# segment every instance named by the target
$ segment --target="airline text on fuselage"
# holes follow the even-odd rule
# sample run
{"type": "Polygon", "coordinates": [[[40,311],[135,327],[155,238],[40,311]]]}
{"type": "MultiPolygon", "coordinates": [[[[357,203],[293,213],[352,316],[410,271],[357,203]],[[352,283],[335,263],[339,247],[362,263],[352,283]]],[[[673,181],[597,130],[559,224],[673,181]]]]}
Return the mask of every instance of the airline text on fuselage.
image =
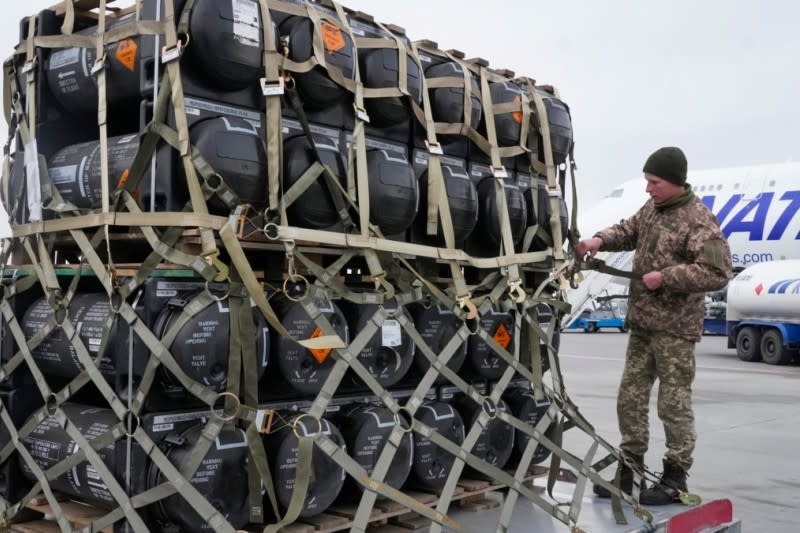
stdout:
{"type": "MultiPolygon", "coordinates": [[[[720,223],[724,234],[726,238],[736,233],[746,234],[749,241],[777,241],[783,239],[786,231],[789,226],[797,217],[800,206],[800,190],[784,191],[777,199],[774,192],[765,192],[741,206],[743,194],[733,194],[725,200],[717,202],[718,198],[714,195],[703,196],[702,200],[714,213],[720,223]],[[771,209],[775,211],[780,210],[779,216],[768,227],[767,223],[768,215],[771,209]]],[[[794,237],[794,240],[800,240],[800,230],[794,237]]]]}

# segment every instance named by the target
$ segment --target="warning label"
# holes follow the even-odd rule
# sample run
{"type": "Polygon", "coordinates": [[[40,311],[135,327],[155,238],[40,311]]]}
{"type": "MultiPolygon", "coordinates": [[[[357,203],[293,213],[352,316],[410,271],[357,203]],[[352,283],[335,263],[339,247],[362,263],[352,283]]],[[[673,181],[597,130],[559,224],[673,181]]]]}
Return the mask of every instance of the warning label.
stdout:
{"type": "Polygon", "coordinates": [[[325,48],[330,53],[336,52],[344,48],[346,44],[342,31],[334,25],[326,21],[321,22],[322,37],[325,48]]]}
{"type": "MultiPolygon", "coordinates": [[[[523,120],[523,113],[520,111],[516,111],[512,113],[513,120],[514,119],[517,123],[521,124],[523,120]]],[[[514,98],[513,103],[518,104],[522,103],[521,102],[521,98],[522,97],[518,96],[514,98]]]]}
{"type": "Polygon", "coordinates": [[[119,42],[115,55],[117,61],[130,71],[135,73],[138,47],[134,39],[126,39],[119,42]]]}
{"type": "MultiPolygon", "coordinates": [[[[125,169],[121,175],[119,179],[117,184],[117,188],[123,188],[128,180],[129,178],[129,169],[125,169]]],[[[139,193],[138,188],[132,192],[132,197],[138,201],[139,197],[139,193]]]]}
{"type": "MultiPolygon", "coordinates": [[[[311,349],[309,350],[316,361],[320,364],[324,363],[327,359],[332,351],[332,348],[321,348],[319,349],[311,349]]],[[[316,327],[310,337],[311,339],[321,337],[323,333],[320,327],[316,327]]]]}
{"type": "Polygon", "coordinates": [[[500,324],[493,336],[493,338],[499,345],[505,349],[508,348],[511,341],[511,336],[508,330],[504,324],[500,324]]]}

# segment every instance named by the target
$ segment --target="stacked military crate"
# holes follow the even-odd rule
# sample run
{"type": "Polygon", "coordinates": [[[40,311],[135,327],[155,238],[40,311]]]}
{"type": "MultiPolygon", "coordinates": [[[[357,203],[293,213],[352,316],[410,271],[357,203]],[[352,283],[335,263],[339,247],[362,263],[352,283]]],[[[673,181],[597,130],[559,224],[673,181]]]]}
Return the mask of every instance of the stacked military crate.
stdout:
{"type": "MultiPolygon", "coordinates": [[[[557,360],[560,303],[554,281],[565,266],[566,206],[561,195],[572,148],[570,112],[554,90],[428,41],[411,42],[402,29],[332,3],[277,0],[142,0],[127,10],[106,9],[106,2],[66,2],[22,21],[20,47],[5,65],[14,152],[4,169],[3,196],[15,233],[3,246],[2,415],[3,511],[7,520],[42,493],[65,532],[71,528],[53,491],[94,504],[102,511],[92,527],[128,531],[229,531],[266,524],[271,531],[322,513],[335,503],[349,503],[353,530],[364,530],[377,498],[393,500],[442,525],[452,524],[447,509],[461,475],[507,484],[517,494],[545,503],[519,480],[552,452],[578,468],[581,462],[547,437],[559,428],[559,411],[578,420],[556,372],[550,388],[541,377],[557,360]],[[435,510],[409,496],[404,489],[434,490],[441,496],[435,510]]],[[[549,511],[568,524],[575,519],[552,506],[549,511]]]]}

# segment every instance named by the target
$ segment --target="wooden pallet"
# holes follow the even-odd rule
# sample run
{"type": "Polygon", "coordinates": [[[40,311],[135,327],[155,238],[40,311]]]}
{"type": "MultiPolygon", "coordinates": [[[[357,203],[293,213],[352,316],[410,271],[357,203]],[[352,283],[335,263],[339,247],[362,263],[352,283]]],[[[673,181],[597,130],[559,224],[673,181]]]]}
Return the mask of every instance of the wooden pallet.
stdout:
{"type": "MultiPolygon", "coordinates": [[[[368,532],[373,533],[411,533],[428,531],[430,520],[393,501],[377,500],[369,520],[368,532]]],[[[453,503],[450,509],[474,512],[483,511],[500,506],[502,499],[496,495],[507,486],[483,480],[461,479],[451,499],[453,503]]],[[[311,518],[303,519],[282,529],[282,533],[332,533],[350,529],[358,504],[352,505],[334,505],[321,514],[311,518]]],[[[439,501],[439,494],[431,492],[405,491],[409,496],[430,507],[435,507],[439,501]]],[[[535,465],[525,479],[525,483],[532,485],[534,480],[547,475],[547,468],[535,465]]]]}
{"type": "MultiPolygon", "coordinates": [[[[25,506],[27,510],[39,515],[35,519],[20,523],[11,525],[9,530],[13,533],[59,533],[61,530],[57,522],[52,517],[56,514],[45,497],[41,496],[34,499],[25,506]]],[[[92,506],[74,501],[66,500],[58,502],[67,520],[74,529],[84,528],[108,513],[92,506]]],[[[113,526],[109,526],[99,531],[103,533],[113,533],[113,526]]]]}
{"type": "MultiPolygon", "coordinates": [[[[368,529],[369,533],[421,533],[427,531],[430,525],[430,520],[393,501],[379,499],[375,504],[370,517],[368,529]]],[[[507,486],[483,480],[461,479],[454,492],[451,509],[464,511],[477,512],[497,507],[501,504],[502,499],[496,495],[507,486]]],[[[336,504],[319,515],[301,520],[282,529],[282,533],[332,533],[350,529],[358,504],[336,504]]],[[[9,531],[13,533],[57,533],[61,531],[57,523],[53,520],[54,512],[45,497],[37,497],[27,504],[24,522],[11,525],[9,531]]],[[[59,503],[70,525],[76,529],[84,528],[107,513],[95,507],[65,498],[59,503]]],[[[410,490],[405,493],[428,507],[436,507],[441,496],[435,492],[410,490]]],[[[535,465],[524,480],[530,486],[535,479],[546,475],[548,469],[535,465]]],[[[113,526],[101,529],[101,533],[113,533],[113,526]]],[[[261,531],[262,526],[250,531],[261,531]]]]}

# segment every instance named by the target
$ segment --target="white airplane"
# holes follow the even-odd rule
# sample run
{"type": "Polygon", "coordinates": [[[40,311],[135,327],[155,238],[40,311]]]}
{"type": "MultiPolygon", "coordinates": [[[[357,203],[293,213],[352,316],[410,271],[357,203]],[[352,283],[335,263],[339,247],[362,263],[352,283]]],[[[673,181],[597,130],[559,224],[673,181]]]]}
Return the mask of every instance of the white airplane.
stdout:
{"type": "MultiPolygon", "coordinates": [[[[740,269],[752,264],[776,260],[800,258],[800,161],[788,163],[714,169],[688,172],[688,180],[694,191],[715,214],[730,245],[734,269],[740,269]]],[[[596,232],[634,214],[648,199],[645,189],[646,181],[641,177],[626,182],[613,189],[610,194],[590,209],[579,215],[578,226],[583,238],[590,237],[596,232]]],[[[585,278],[578,288],[567,292],[567,299],[572,305],[572,311],[564,320],[565,327],[586,308],[596,296],[609,293],[624,293],[627,289],[627,280],[595,272],[584,272],[585,278]]],[[[609,265],[624,270],[631,270],[633,252],[598,253],[609,265]]]]}

